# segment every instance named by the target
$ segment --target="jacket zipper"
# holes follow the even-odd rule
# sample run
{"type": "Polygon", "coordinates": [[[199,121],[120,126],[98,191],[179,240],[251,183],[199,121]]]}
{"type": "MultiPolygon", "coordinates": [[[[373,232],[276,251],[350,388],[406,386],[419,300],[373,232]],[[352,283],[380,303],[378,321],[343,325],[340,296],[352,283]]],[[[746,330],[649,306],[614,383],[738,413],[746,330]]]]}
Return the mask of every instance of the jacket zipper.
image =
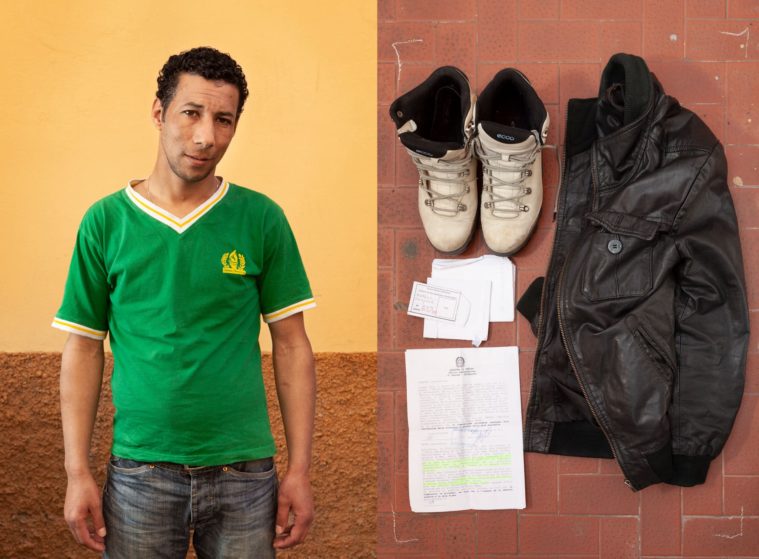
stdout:
{"type": "MultiPolygon", "coordinates": [[[[620,462],[612,439],[600,420],[596,411],[591,403],[585,386],[579,375],[573,356],[570,350],[562,322],[561,302],[560,291],[565,267],[570,255],[567,256],[560,270],[556,288],[557,305],[559,328],[565,351],[569,359],[571,367],[591,411],[608,442],[613,455],[625,477],[624,484],[632,489],[632,485],[620,462]]],[[[530,404],[536,396],[537,374],[544,333],[545,298],[548,285],[553,257],[556,253],[556,248],[559,238],[557,224],[557,231],[555,235],[551,255],[551,261],[545,277],[543,288],[541,292],[540,309],[538,320],[536,352],[533,367],[533,375],[530,393],[530,404]]],[[[557,218],[561,193],[565,186],[566,174],[566,135],[569,110],[565,116],[565,143],[562,151],[560,173],[560,181],[555,199],[553,221],[556,222],[557,218]]],[[[594,163],[591,156],[591,168],[593,193],[592,206],[596,204],[597,177],[594,163]]],[[[528,431],[526,443],[528,447],[531,435],[528,431]]],[[[531,407],[528,403],[528,416],[531,407]]]]}
{"type": "Polygon", "coordinates": [[[569,359],[571,368],[577,380],[583,394],[585,400],[592,414],[602,431],[608,442],[613,455],[622,472],[625,477],[624,481],[625,485],[632,489],[633,487],[628,475],[620,461],[618,456],[613,438],[601,420],[588,394],[586,386],[579,372],[564,329],[561,301],[561,288],[566,267],[566,261],[561,270],[557,284],[557,307],[559,328],[560,334],[565,351],[569,359]]]}
{"type": "MultiPolygon", "coordinates": [[[[573,355],[564,327],[561,299],[561,292],[564,274],[568,262],[569,262],[574,251],[571,251],[567,256],[560,271],[556,289],[557,309],[559,329],[562,342],[566,353],[569,359],[572,370],[577,380],[583,394],[585,400],[592,414],[602,431],[609,445],[616,462],[617,462],[625,477],[624,481],[625,485],[632,489],[633,487],[628,475],[620,461],[619,457],[616,450],[614,439],[601,420],[588,394],[587,388],[580,374],[573,355]]],[[[592,193],[591,206],[594,210],[597,205],[597,193],[598,189],[595,162],[595,143],[591,147],[591,177],[592,193]]]]}

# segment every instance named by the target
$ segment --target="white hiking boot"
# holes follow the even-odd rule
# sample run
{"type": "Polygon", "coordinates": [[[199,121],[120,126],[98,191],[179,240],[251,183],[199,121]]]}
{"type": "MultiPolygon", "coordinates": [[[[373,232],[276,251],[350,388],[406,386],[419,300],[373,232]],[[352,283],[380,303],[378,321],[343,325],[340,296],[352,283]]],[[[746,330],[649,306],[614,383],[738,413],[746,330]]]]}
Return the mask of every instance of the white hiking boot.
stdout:
{"type": "Polygon", "coordinates": [[[467,78],[460,70],[452,67],[443,67],[436,70],[420,85],[395,100],[390,108],[390,114],[396,125],[399,138],[411,157],[419,173],[418,209],[426,235],[435,249],[446,254],[457,254],[465,250],[473,234],[478,203],[476,176],[476,160],[473,156],[472,136],[474,128],[475,95],[471,92],[467,78]]]}
{"type": "Polygon", "coordinates": [[[542,102],[524,75],[513,69],[506,69],[499,72],[482,92],[477,104],[477,136],[475,148],[482,165],[483,185],[480,216],[485,243],[495,253],[508,256],[518,252],[528,241],[537,223],[543,199],[541,150],[545,142],[549,124],[549,117],[542,102]]]}

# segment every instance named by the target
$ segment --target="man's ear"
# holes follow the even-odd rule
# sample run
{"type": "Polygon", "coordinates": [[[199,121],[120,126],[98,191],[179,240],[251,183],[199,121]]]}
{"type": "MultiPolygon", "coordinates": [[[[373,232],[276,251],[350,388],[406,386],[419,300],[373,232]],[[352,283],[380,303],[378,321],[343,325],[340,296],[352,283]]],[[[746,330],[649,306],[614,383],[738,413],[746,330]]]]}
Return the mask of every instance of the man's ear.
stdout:
{"type": "Polygon", "coordinates": [[[162,130],[163,120],[163,109],[160,99],[156,98],[153,103],[151,110],[151,117],[154,125],[158,130],[162,130]]]}

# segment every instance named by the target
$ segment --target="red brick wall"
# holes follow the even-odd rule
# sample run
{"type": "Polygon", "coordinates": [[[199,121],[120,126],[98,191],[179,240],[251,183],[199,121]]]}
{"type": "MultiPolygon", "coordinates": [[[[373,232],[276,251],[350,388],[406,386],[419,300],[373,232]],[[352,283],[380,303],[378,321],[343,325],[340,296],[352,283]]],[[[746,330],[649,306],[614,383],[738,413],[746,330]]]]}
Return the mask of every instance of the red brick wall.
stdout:
{"type": "MultiPolygon", "coordinates": [[[[378,47],[379,354],[378,373],[378,557],[456,558],[522,556],[563,557],[716,557],[759,556],[759,448],[755,430],[759,422],[759,208],[759,0],[379,0],[378,47]],[[407,434],[403,350],[410,347],[457,347],[458,342],[422,340],[422,321],[404,314],[413,280],[425,280],[435,253],[426,241],[416,210],[416,171],[397,140],[387,112],[391,100],[418,83],[439,65],[454,64],[466,72],[479,92],[498,69],[517,67],[529,77],[547,106],[552,122],[548,143],[562,144],[566,103],[570,97],[592,97],[597,91],[601,70],[611,54],[622,51],[642,55],[670,94],[701,116],[726,146],[731,187],[740,220],[753,329],[745,396],[732,434],[722,455],[713,462],[706,485],[685,489],[659,485],[634,494],[626,488],[614,461],[526,454],[527,508],[522,511],[470,511],[441,514],[413,514],[409,510],[407,472],[407,434]],[[400,70],[393,42],[414,41],[397,44],[400,70]]],[[[553,234],[551,212],[558,181],[557,159],[552,151],[543,151],[545,204],[537,231],[528,245],[515,258],[520,295],[535,276],[545,273],[553,234]]],[[[536,340],[521,317],[516,323],[491,325],[489,345],[519,345],[524,399],[529,386],[536,340]]],[[[481,240],[477,238],[462,258],[487,252],[481,240]]]]}

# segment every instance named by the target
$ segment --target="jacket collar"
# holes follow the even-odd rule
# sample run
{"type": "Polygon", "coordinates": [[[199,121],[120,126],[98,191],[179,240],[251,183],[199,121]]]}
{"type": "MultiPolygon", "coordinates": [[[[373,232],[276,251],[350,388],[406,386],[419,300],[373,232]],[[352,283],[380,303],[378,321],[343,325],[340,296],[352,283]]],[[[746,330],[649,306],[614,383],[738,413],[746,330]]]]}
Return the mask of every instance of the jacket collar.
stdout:
{"type": "Polygon", "coordinates": [[[662,88],[641,57],[620,53],[612,57],[603,72],[598,97],[591,99],[573,99],[569,101],[566,140],[567,158],[592,147],[592,159],[600,189],[625,183],[636,171],[645,150],[647,131],[650,127],[655,105],[662,88]],[[610,99],[614,93],[611,88],[619,95],[620,87],[613,84],[621,84],[625,101],[610,99]]]}

